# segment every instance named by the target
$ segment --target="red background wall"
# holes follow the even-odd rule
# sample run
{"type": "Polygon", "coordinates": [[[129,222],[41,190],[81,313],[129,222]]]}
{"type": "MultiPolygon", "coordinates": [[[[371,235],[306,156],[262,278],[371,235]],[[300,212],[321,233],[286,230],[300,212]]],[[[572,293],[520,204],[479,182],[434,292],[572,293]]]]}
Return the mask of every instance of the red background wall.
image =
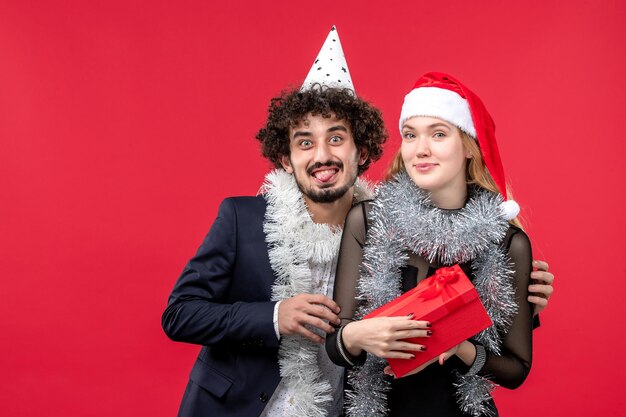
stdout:
{"type": "Polygon", "coordinates": [[[382,108],[392,136],[385,159],[371,168],[369,178],[377,179],[399,143],[396,125],[402,98],[420,73],[435,69],[456,75],[481,95],[498,124],[498,137],[507,171],[528,222],[536,256],[548,260],[557,278],[557,290],[536,334],[533,370],[525,385],[515,392],[498,391],[498,402],[503,416],[553,416],[626,415],[622,392],[625,297],[623,256],[625,152],[624,140],[626,7],[619,1],[519,2],[486,1],[394,2],[369,7],[360,2],[232,2],[130,0],[98,1],[4,0],[0,2],[0,382],[1,416],[174,416],[198,347],[170,342],[160,329],[160,316],[173,283],[209,227],[223,196],[256,193],[268,166],[260,156],[254,135],[264,120],[268,100],[284,87],[300,85],[332,24],[337,24],[358,93],[382,108]]]}

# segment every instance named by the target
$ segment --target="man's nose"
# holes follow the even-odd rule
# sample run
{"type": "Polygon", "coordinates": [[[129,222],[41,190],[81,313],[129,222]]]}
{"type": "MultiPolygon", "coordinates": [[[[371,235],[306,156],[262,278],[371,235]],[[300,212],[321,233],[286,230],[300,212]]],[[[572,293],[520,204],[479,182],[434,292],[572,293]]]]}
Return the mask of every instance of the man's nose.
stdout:
{"type": "Polygon", "coordinates": [[[327,141],[322,141],[316,146],[315,155],[315,161],[318,162],[326,162],[331,159],[330,158],[331,154],[329,145],[325,142],[327,141]]]}

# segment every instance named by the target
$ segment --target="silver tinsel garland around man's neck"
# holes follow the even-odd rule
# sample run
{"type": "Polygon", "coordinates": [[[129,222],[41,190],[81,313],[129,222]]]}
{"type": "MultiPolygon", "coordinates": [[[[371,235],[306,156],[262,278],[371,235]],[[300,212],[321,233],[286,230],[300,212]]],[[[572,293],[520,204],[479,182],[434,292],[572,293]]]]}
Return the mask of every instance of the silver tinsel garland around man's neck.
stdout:
{"type": "MultiPolygon", "coordinates": [[[[262,189],[267,203],[264,225],[269,256],[271,266],[277,277],[272,289],[272,300],[277,301],[289,298],[298,294],[314,292],[310,262],[318,264],[332,262],[338,255],[342,229],[331,227],[327,224],[314,223],[293,175],[289,174],[282,170],[274,170],[267,175],[262,189]]],[[[317,364],[317,353],[321,346],[299,335],[282,336],[279,351],[280,375],[294,391],[294,417],[325,417],[327,404],[331,402],[332,387],[324,378],[317,364]]],[[[358,179],[354,187],[354,198],[358,202],[372,197],[368,182],[358,179]]]]}

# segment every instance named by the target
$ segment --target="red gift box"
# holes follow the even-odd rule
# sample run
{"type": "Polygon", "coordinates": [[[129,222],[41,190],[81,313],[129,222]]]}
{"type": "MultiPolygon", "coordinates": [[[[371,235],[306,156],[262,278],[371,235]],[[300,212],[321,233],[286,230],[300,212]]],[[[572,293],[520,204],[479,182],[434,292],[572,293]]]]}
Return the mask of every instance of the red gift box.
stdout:
{"type": "Polygon", "coordinates": [[[433,334],[429,337],[406,339],[410,342],[424,345],[428,349],[423,352],[409,352],[415,354],[415,359],[387,359],[396,377],[400,377],[492,325],[492,322],[480,300],[478,294],[470,281],[458,265],[438,269],[434,275],[423,280],[416,287],[368,314],[364,318],[400,316],[406,316],[411,313],[415,314],[412,319],[428,321],[432,324],[433,334]]]}

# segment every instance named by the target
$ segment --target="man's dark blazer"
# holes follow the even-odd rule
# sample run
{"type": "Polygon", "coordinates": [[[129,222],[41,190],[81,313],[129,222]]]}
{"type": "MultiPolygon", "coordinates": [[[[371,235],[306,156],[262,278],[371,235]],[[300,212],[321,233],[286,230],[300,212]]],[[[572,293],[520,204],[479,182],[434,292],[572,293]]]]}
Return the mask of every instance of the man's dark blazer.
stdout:
{"type": "Polygon", "coordinates": [[[271,302],[271,289],[275,276],[270,265],[263,227],[266,203],[262,196],[226,198],[222,203],[216,219],[195,257],[190,260],[175,285],[162,318],[163,330],[173,340],[203,345],[192,371],[179,412],[179,417],[238,416],[259,416],[280,380],[277,355],[279,343],[273,325],[273,313],[275,302],[271,302]]]}

